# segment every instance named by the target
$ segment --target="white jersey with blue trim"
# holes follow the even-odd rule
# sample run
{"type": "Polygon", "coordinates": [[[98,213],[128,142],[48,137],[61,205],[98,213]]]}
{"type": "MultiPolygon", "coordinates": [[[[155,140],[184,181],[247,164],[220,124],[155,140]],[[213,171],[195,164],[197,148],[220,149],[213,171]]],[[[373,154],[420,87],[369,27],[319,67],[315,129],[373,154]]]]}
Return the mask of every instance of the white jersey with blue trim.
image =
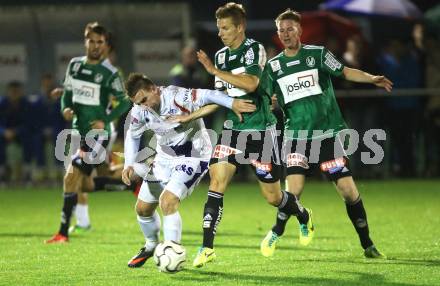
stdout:
{"type": "Polygon", "coordinates": [[[131,121],[128,135],[135,139],[140,138],[145,131],[149,130],[153,131],[156,136],[157,142],[156,148],[157,156],[169,159],[180,157],[193,157],[205,160],[209,160],[212,151],[212,147],[209,135],[201,118],[187,123],[172,123],[166,120],[171,116],[188,114],[196,110],[205,105],[203,93],[209,91],[201,89],[190,89],[173,86],[167,87],[160,87],[160,110],[157,112],[150,108],[138,105],[134,105],[131,111],[131,121]]]}

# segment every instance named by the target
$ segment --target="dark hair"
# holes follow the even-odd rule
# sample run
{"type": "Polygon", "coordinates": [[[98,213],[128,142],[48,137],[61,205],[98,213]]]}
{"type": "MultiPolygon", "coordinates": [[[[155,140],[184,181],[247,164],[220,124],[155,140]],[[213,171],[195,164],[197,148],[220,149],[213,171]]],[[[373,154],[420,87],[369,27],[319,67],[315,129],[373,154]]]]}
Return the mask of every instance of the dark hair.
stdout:
{"type": "Polygon", "coordinates": [[[242,5],[234,2],[230,2],[218,8],[215,13],[216,19],[231,18],[234,25],[237,26],[240,24],[246,25],[246,12],[242,5]]]}
{"type": "Polygon", "coordinates": [[[126,90],[128,97],[132,98],[137,94],[139,90],[144,89],[150,89],[154,84],[152,80],[150,79],[145,75],[141,73],[131,73],[125,83],[126,90]]]}
{"type": "Polygon", "coordinates": [[[285,11],[278,15],[276,19],[275,18],[275,23],[278,25],[279,22],[283,20],[292,20],[298,23],[300,23],[301,19],[301,15],[297,12],[289,8],[285,10],[285,11]]]}
{"type": "Polygon", "coordinates": [[[109,43],[109,39],[110,37],[109,33],[104,26],[101,25],[97,22],[91,22],[87,24],[84,31],[84,38],[87,39],[91,33],[96,33],[96,34],[104,36],[106,42],[109,43]]]}

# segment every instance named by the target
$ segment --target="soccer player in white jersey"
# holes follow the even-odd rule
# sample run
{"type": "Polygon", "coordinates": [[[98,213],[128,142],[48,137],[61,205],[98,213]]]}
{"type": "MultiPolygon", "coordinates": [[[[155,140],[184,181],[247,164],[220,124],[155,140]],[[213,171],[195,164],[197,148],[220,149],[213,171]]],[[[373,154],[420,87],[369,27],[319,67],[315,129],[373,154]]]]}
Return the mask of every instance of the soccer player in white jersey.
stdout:
{"type": "Polygon", "coordinates": [[[202,119],[195,120],[187,123],[175,123],[168,120],[171,116],[188,114],[202,108],[211,108],[209,104],[218,104],[232,109],[241,118],[241,112],[255,112],[255,107],[250,100],[240,100],[231,98],[219,91],[200,89],[188,89],[175,86],[161,87],[156,86],[147,76],[139,73],[132,73],[126,82],[127,94],[134,105],[131,111],[131,122],[126,135],[124,148],[125,164],[121,179],[128,185],[135,172],[136,162],[135,158],[139,148],[140,138],[144,131],[150,130],[155,133],[157,142],[155,158],[148,171],[143,174],[137,174],[144,178],[135,208],[138,222],[146,240],[146,245],[128,263],[129,267],[141,267],[152,255],[159,240],[160,218],[156,210],[159,205],[163,216],[163,230],[164,240],[171,240],[180,244],[181,237],[182,223],[178,209],[181,200],[189,196],[195,187],[207,171],[212,149],[211,141],[202,119]]]}

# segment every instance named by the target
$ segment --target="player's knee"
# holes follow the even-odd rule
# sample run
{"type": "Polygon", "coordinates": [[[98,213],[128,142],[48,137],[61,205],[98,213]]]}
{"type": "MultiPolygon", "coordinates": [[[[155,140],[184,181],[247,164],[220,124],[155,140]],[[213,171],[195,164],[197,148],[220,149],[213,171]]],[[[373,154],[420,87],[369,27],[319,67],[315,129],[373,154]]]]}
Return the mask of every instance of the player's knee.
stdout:
{"type": "Polygon", "coordinates": [[[90,176],[86,176],[84,179],[82,189],[83,192],[93,192],[95,187],[95,185],[92,177],[90,176]]]}
{"type": "Polygon", "coordinates": [[[222,180],[221,178],[213,177],[211,177],[211,179],[209,189],[216,192],[220,193],[224,193],[224,192],[226,188],[227,184],[225,179],[222,180]]]}
{"type": "Polygon", "coordinates": [[[264,194],[264,196],[266,200],[270,205],[274,206],[278,206],[280,204],[282,197],[281,192],[276,192],[278,193],[268,193],[264,194]]]}
{"type": "Polygon", "coordinates": [[[149,217],[153,215],[155,209],[152,205],[138,200],[136,204],[135,209],[137,215],[143,217],[149,217]]]}
{"type": "Polygon", "coordinates": [[[166,191],[164,191],[160,197],[159,200],[159,205],[161,210],[164,215],[168,215],[176,212],[178,208],[179,204],[179,198],[170,192],[166,191]]]}
{"type": "Polygon", "coordinates": [[[76,168],[72,166],[67,170],[67,171],[63,179],[64,191],[67,192],[77,192],[76,187],[78,183],[82,179],[80,171],[76,168]]]}
{"type": "Polygon", "coordinates": [[[349,183],[351,182],[346,182],[339,180],[337,183],[337,188],[340,194],[346,202],[354,202],[359,197],[359,193],[357,189],[354,184],[349,183]]]}

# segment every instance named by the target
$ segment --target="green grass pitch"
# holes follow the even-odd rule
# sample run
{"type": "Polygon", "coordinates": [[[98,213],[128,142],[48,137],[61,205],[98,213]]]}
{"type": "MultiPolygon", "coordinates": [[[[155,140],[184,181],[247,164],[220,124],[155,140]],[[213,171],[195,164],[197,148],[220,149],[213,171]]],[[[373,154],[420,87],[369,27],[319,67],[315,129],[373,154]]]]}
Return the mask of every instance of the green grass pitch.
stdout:
{"type": "Polygon", "coordinates": [[[143,238],[137,224],[133,208],[135,199],[132,194],[124,192],[90,194],[90,209],[93,231],[81,236],[72,236],[69,245],[46,245],[42,243],[58,229],[62,198],[60,189],[30,189],[0,190],[0,285],[7,285],[230,285],[382,285],[386,286],[409,285],[440,285],[440,181],[402,181],[367,181],[358,183],[368,214],[371,235],[378,248],[389,256],[389,260],[367,260],[363,257],[357,236],[346,214],[344,205],[331,184],[324,182],[307,183],[302,200],[303,204],[313,209],[316,229],[315,240],[307,247],[300,247],[297,241],[298,229],[296,218],[291,220],[273,258],[263,258],[259,252],[259,243],[274,222],[275,209],[266,204],[259,191],[257,183],[241,184],[233,183],[226,194],[224,216],[219,228],[216,240],[217,260],[201,269],[195,269],[190,265],[202,240],[201,231],[201,221],[203,205],[206,197],[206,185],[199,186],[188,200],[184,201],[181,207],[183,222],[183,244],[186,248],[188,256],[185,270],[174,275],[159,273],[151,260],[140,269],[130,269],[126,266],[127,260],[143,245],[143,238]]]}

